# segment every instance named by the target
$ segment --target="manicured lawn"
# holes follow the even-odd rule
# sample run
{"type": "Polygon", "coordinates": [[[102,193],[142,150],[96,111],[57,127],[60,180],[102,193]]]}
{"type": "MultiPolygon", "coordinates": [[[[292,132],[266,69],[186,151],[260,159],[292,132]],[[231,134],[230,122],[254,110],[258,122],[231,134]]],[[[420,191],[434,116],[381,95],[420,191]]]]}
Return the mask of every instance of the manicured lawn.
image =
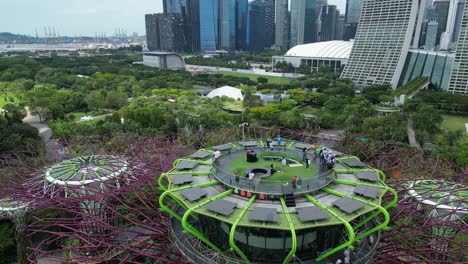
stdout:
{"type": "Polygon", "coordinates": [[[281,77],[277,77],[260,75],[243,73],[233,72],[222,71],[218,72],[221,73],[225,75],[227,75],[239,77],[247,77],[254,81],[257,81],[257,78],[260,77],[264,77],[268,79],[268,83],[277,84],[289,84],[290,82],[293,78],[281,77]]]}
{"type": "Polygon", "coordinates": [[[299,111],[304,114],[319,115],[320,115],[321,111],[321,109],[319,108],[314,107],[310,106],[308,106],[306,107],[300,108],[299,111]]]}
{"type": "Polygon", "coordinates": [[[243,111],[245,110],[243,106],[243,102],[241,101],[237,101],[235,102],[227,102],[223,103],[223,107],[229,110],[238,111],[243,111]]]}
{"type": "Polygon", "coordinates": [[[71,113],[66,114],[66,117],[68,117],[72,115],[74,116],[74,117],[73,121],[76,122],[76,121],[80,121],[80,118],[89,115],[83,112],[73,112],[71,113]]]}
{"type": "Polygon", "coordinates": [[[241,176],[245,176],[245,170],[248,168],[260,167],[269,168],[273,162],[277,171],[272,176],[265,178],[261,181],[272,181],[289,182],[293,176],[299,176],[305,179],[311,178],[317,173],[317,168],[312,163],[309,170],[307,170],[304,162],[302,162],[302,158],[298,156],[289,156],[282,153],[260,153],[258,162],[252,163],[247,162],[245,156],[241,156],[237,158],[232,160],[229,167],[230,171],[238,170],[241,176]],[[268,160],[263,159],[263,156],[275,156],[280,157],[284,156],[288,159],[293,159],[300,162],[303,166],[298,167],[294,167],[286,166],[283,174],[281,171],[281,162],[268,160]]]}
{"type": "Polygon", "coordinates": [[[443,127],[444,127],[450,131],[463,130],[466,134],[465,123],[468,123],[468,116],[450,115],[444,115],[446,114],[442,115],[443,119],[444,119],[442,123],[443,127]]]}

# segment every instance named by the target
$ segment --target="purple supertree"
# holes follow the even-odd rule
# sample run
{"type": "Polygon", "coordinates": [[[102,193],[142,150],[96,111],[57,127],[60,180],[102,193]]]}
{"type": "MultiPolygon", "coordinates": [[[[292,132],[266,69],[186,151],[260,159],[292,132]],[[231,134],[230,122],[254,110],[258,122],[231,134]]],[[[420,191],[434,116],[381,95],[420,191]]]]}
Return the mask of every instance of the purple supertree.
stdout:
{"type": "Polygon", "coordinates": [[[462,184],[467,175],[467,168],[458,168],[451,162],[438,157],[430,157],[420,150],[394,142],[375,142],[356,135],[348,135],[335,147],[341,151],[352,154],[358,157],[364,162],[385,172],[389,177],[387,184],[396,190],[400,198],[396,207],[390,210],[391,215],[390,228],[385,234],[378,256],[377,261],[383,263],[464,263],[468,261],[468,253],[466,249],[466,238],[468,234],[468,188],[462,184]]]}

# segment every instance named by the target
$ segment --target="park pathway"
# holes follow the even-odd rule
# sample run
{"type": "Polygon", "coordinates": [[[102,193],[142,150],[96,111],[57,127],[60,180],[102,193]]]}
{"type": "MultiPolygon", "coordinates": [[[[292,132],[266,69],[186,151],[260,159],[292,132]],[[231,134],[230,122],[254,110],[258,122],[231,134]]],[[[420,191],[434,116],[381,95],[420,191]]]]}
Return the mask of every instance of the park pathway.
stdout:
{"type": "Polygon", "coordinates": [[[415,148],[421,149],[421,147],[417,141],[416,138],[415,132],[413,127],[413,123],[414,123],[412,118],[410,117],[408,117],[407,122],[407,128],[408,138],[409,142],[412,147],[417,147],[415,148]]]}
{"type": "Polygon", "coordinates": [[[33,127],[37,128],[39,132],[39,136],[40,136],[46,147],[46,156],[49,161],[54,162],[63,160],[59,154],[58,147],[55,140],[51,139],[52,134],[52,130],[46,122],[40,122],[39,117],[33,116],[27,107],[26,108],[27,116],[23,120],[23,122],[28,124],[33,127]]]}

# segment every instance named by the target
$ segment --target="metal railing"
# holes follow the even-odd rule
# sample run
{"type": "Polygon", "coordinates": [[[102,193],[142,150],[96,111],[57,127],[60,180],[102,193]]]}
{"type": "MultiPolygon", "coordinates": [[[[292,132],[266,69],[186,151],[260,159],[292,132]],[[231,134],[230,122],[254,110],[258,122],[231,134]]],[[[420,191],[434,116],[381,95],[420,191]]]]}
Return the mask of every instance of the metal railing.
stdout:
{"type": "MultiPolygon", "coordinates": [[[[238,172],[241,173],[238,177],[234,176],[233,172],[227,170],[219,165],[229,163],[227,162],[223,162],[222,159],[232,159],[232,155],[234,157],[245,154],[245,150],[238,150],[236,151],[232,151],[231,154],[220,157],[220,162],[214,164],[215,172],[215,177],[225,185],[242,190],[257,193],[262,193],[266,195],[282,195],[292,193],[297,194],[310,193],[330,184],[334,177],[334,172],[330,170],[320,175],[315,175],[310,178],[302,179],[301,185],[296,187],[291,184],[291,180],[270,180],[267,178],[255,177],[251,180],[245,177],[244,172],[238,172]]],[[[302,156],[302,151],[281,147],[277,147],[273,150],[259,147],[250,148],[255,151],[257,154],[265,152],[272,152],[273,156],[275,152],[278,153],[283,153],[287,155],[302,156]]],[[[252,168],[256,168],[255,163],[252,163],[252,168]]],[[[278,171],[274,173],[283,173],[278,171]]]]}

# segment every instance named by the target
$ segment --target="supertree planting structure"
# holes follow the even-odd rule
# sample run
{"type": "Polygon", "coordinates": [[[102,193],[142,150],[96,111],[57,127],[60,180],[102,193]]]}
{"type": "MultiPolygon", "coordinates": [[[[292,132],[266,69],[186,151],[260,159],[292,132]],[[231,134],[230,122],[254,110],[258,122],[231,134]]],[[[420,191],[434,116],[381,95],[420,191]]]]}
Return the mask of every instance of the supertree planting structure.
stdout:
{"type": "MultiPolygon", "coordinates": [[[[193,261],[207,263],[284,262],[297,262],[305,260],[318,263],[371,263],[449,263],[466,262],[466,187],[462,184],[467,172],[465,168],[454,169],[453,164],[437,157],[428,157],[421,151],[392,142],[375,142],[362,137],[350,135],[337,142],[338,136],[324,131],[319,137],[311,131],[250,126],[226,129],[204,130],[181,134],[169,139],[122,134],[111,137],[77,137],[60,141],[68,147],[68,156],[60,163],[50,164],[43,160],[36,149],[26,149],[0,156],[1,188],[0,207],[0,215],[18,223],[24,237],[32,239],[32,248],[27,240],[19,245],[31,264],[42,258],[69,263],[184,263],[193,261]],[[276,174],[281,180],[270,180],[268,176],[257,178],[266,171],[256,171],[254,180],[234,177],[234,169],[244,177],[249,167],[233,167],[245,154],[245,143],[254,143],[251,147],[262,162],[269,156],[287,156],[289,170],[303,178],[301,188],[293,190],[289,174],[276,174]],[[316,173],[294,170],[305,164],[301,157],[303,148],[309,148],[311,143],[332,148],[338,162],[330,172],[317,161],[310,166],[316,173]],[[279,222],[254,219],[255,207],[275,207],[279,222]],[[275,139],[279,134],[284,138],[284,147],[266,151],[266,138],[275,139]],[[192,202],[184,193],[198,187],[208,194],[192,202]],[[222,202],[222,208],[237,202],[230,216],[218,211],[222,202]],[[360,207],[351,213],[346,212],[351,205],[360,207]],[[323,217],[307,221],[310,214],[323,217]],[[262,247],[257,242],[261,239],[270,246],[262,247]],[[180,169],[189,163],[195,164],[193,168],[180,169]],[[221,155],[214,161],[217,149],[221,155]],[[18,210],[24,205],[27,211],[18,210]]],[[[245,165],[267,170],[273,162],[279,172],[282,164],[273,158],[268,164],[251,164],[245,165]]]]}
{"type": "MultiPolygon", "coordinates": [[[[30,262],[44,258],[65,262],[88,263],[97,263],[110,260],[122,263],[139,263],[145,259],[157,260],[167,263],[179,263],[180,255],[168,240],[167,218],[161,215],[153,205],[157,198],[159,191],[155,183],[158,175],[169,168],[174,158],[186,155],[186,148],[174,141],[155,138],[144,138],[128,135],[122,135],[112,138],[78,138],[65,141],[72,156],[58,164],[39,169],[34,174],[30,169],[15,173],[2,177],[6,185],[1,186],[15,197],[27,201],[35,201],[31,208],[31,222],[26,228],[34,243],[33,252],[29,257],[30,262]]],[[[8,156],[3,167],[8,171],[22,165],[20,158],[14,162],[8,156]]],[[[40,168],[43,162],[36,162],[40,168]]]]}
{"type": "MultiPolygon", "coordinates": [[[[324,151],[337,157],[335,168],[326,168],[317,157],[310,166],[306,166],[304,156],[312,144],[288,139],[273,142],[253,139],[248,141],[226,143],[199,150],[191,155],[175,160],[173,169],[160,175],[159,184],[164,191],[159,198],[160,208],[171,215],[171,239],[192,263],[301,263],[307,261],[314,263],[370,263],[382,235],[381,230],[385,229],[390,219],[387,209],[395,205],[398,198],[395,191],[385,185],[385,175],[361,162],[357,158],[329,149],[324,151]],[[393,200],[381,205],[381,198],[387,193],[393,196],[393,200]],[[299,175],[301,180],[297,183],[295,175],[299,175]]],[[[300,132],[294,136],[302,137],[300,132]]]]}
{"type": "Polygon", "coordinates": [[[384,237],[377,260],[383,263],[460,263],[468,261],[468,254],[466,250],[468,234],[468,227],[467,223],[468,215],[467,207],[468,195],[468,189],[463,183],[468,173],[467,168],[458,168],[450,162],[440,158],[427,156],[423,151],[412,148],[393,142],[377,142],[355,135],[349,135],[337,144],[337,148],[357,156],[367,163],[386,172],[391,178],[386,182],[398,191],[400,198],[396,207],[390,210],[391,215],[390,228],[384,237]]]}

